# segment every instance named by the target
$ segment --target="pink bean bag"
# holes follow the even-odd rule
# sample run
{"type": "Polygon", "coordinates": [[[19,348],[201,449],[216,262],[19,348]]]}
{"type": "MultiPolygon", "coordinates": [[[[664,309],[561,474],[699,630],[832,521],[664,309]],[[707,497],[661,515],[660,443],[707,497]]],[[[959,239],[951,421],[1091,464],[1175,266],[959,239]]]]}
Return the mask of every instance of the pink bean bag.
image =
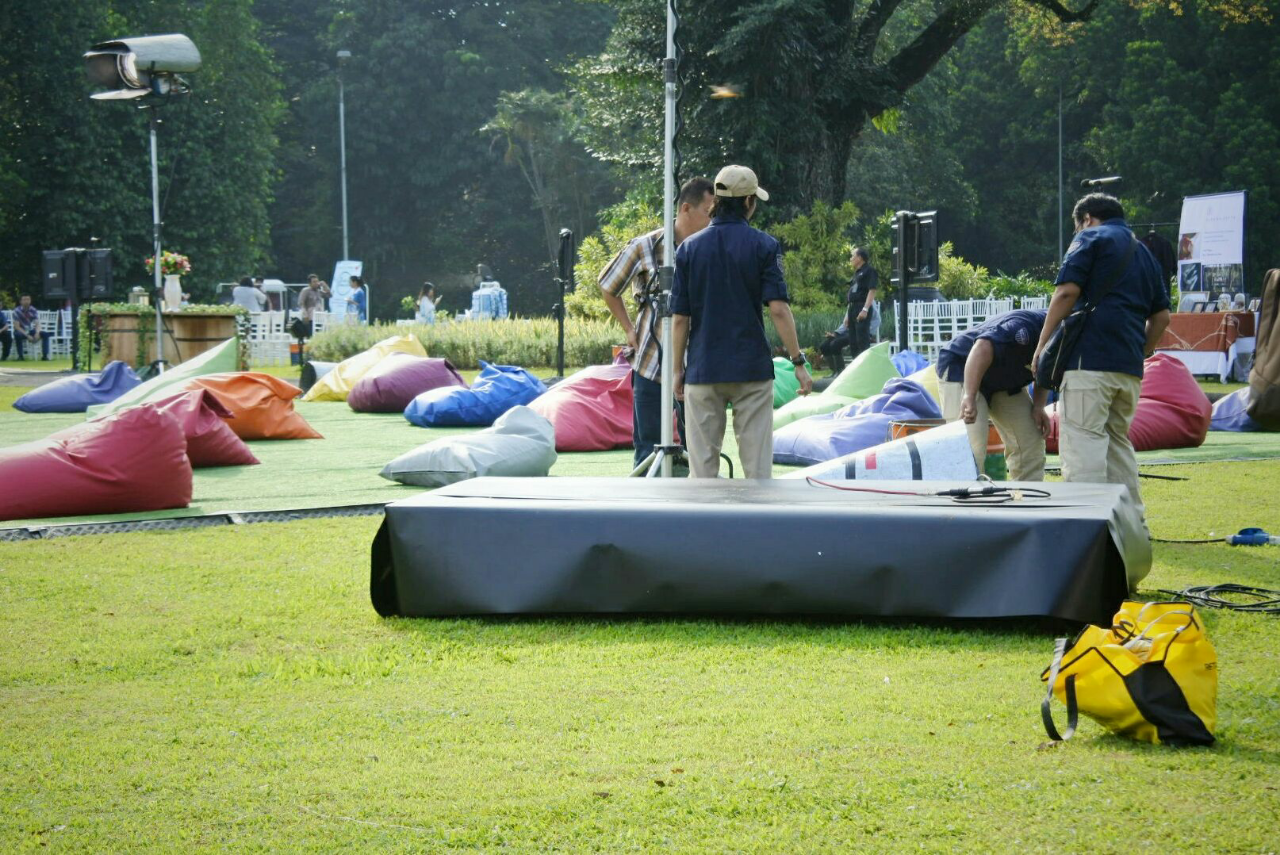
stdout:
{"type": "Polygon", "coordinates": [[[352,410],[359,412],[403,412],[410,402],[420,394],[433,389],[452,386],[467,387],[467,383],[447,359],[418,356],[401,352],[394,352],[387,355],[357,381],[348,394],[347,401],[352,410]]]}
{"type": "Polygon", "coordinates": [[[0,513],[0,520],[149,511],[189,506],[192,493],[192,468],[186,452],[186,439],[178,419],[153,407],[134,407],[40,440],[0,449],[0,513]]]}
{"type": "Polygon", "coordinates": [[[244,465],[257,465],[259,461],[226,421],[234,418],[233,413],[222,404],[215,394],[206,389],[196,389],[140,405],[154,408],[173,416],[183,428],[187,439],[187,453],[193,468],[244,465]]]}
{"type": "Polygon", "coordinates": [[[625,364],[589,367],[560,382],[529,404],[530,408],[550,421],[555,428],[557,452],[607,450],[632,447],[633,409],[633,395],[630,383],[630,367],[625,364]]]}
{"type": "MultiPolygon", "coordinates": [[[[1187,368],[1179,360],[1164,354],[1157,354],[1144,362],[1144,373],[1136,413],[1128,433],[1136,451],[1143,451],[1200,446],[1206,438],[1212,415],[1212,405],[1187,368]]],[[[1052,427],[1045,446],[1050,453],[1058,453],[1059,418],[1055,405],[1048,409],[1052,416],[1052,427]]]]}

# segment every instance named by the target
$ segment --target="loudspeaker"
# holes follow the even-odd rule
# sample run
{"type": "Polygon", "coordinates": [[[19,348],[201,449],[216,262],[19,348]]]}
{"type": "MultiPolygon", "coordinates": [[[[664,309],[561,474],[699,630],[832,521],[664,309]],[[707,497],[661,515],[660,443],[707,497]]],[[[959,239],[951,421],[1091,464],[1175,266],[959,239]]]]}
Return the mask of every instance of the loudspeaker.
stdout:
{"type": "Polygon", "coordinates": [[[65,300],[71,296],[76,283],[76,277],[74,253],[68,253],[63,250],[51,250],[42,252],[42,299],[47,300],[65,300]]]}
{"type": "Polygon", "coordinates": [[[102,300],[110,298],[113,288],[113,276],[111,249],[93,249],[82,253],[85,259],[84,275],[78,279],[79,298],[84,299],[102,300]]]}

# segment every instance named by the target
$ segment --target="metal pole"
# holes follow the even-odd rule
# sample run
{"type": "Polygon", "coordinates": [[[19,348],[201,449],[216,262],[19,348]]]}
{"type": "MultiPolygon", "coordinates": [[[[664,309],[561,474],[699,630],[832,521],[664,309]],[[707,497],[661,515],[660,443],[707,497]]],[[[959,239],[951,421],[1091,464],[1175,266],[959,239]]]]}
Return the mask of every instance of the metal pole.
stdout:
{"type": "MultiPolygon", "coordinates": [[[[675,180],[674,171],[674,155],[675,115],[677,94],[677,66],[675,45],[676,15],[671,0],[667,1],[666,58],[663,65],[665,86],[663,231],[664,259],[660,272],[661,300],[661,427],[660,440],[663,448],[674,445],[674,358],[672,350],[672,318],[669,311],[670,295],[674,277],[675,238],[674,233],[675,180]]],[[[660,473],[662,477],[672,477],[672,455],[663,454],[660,473]]]]}
{"type": "Polygon", "coordinates": [[[339,88],[340,151],[341,169],[342,228],[343,240],[343,261],[350,258],[349,247],[348,218],[347,173],[345,146],[345,120],[344,87],[340,61],[338,76],[339,88]]]}
{"type": "Polygon", "coordinates": [[[1064,256],[1064,225],[1063,216],[1064,196],[1063,173],[1063,92],[1061,83],[1059,87],[1058,112],[1058,237],[1058,261],[1060,262],[1064,256]]]}
{"type": "Polygon", "coordinates": [[[157,126],[156,107],[152,106],[149,110],[149,125],[153,218],[154,295],[156,310],[156,324],[155,328],[156,346],[156,360],[155,365],[158,373],[163,373],[165,362],[164,358],[162,301],[162,267],[161,263],[162,241],[162,231],[158,171],[157,126]]]}
{"type": "Polygon", "coordinates": [[[893,260],[899,288],[898,299],[898,307],[899,351],[910,350],[908,315],[909,305],[910,268],[907,262],[907,230],[909,221],[913,215],[907,211],[898,211],[895,215],[896,228],[898,237],[893,260]]]}

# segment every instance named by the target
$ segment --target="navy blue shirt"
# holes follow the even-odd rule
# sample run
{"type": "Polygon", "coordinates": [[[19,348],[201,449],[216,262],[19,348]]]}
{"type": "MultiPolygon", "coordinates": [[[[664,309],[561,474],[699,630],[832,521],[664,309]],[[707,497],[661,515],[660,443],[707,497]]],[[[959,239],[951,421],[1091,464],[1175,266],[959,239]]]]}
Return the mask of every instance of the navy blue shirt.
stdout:
{"type": "MultiPolygon", "coordinates": [[[[1138,243],[1127,268],[1085,323],[1078,345],[1068,364],[1068,369],[1116,372],[1142,377],[1147,318],[1171,307],[1158,262],[1147,248],[1138,243]]],[[[1077,305],[1092,304],[1094,296],[1107,282],[1127,251],[1132,235],[1124,219],[1114,218],[1078,233],[1069,248],[1054,284],[1075,283],[1083,289],[1077,305]]]]}
{"type": "Polygon", "coordinates": [[[1047,310],[1015,310],[992,318],[958,335],[949,341],[939,354],[936,370],[941,379],[953,382],[963,382],[966,360],[978,340],[989,340],[994,351],[993,360],[978,389],[988,399],[997,392],[1015,393],[1025,388],[1033,379],[1030,364],[1047,315],[1047,310]]]}
{"type": "Polygon", "coordinates": [[[707,228],[686,239],[677,250],[671,301],[672,313],[690,317],[685,383],[704,384],[773,380],[774,374],[771,349],[765,333],[762,306],[774,300],[790,301],[783,273],[780,245],[775,238],[750,226],[741,217],[716,217],[707,228]]]}

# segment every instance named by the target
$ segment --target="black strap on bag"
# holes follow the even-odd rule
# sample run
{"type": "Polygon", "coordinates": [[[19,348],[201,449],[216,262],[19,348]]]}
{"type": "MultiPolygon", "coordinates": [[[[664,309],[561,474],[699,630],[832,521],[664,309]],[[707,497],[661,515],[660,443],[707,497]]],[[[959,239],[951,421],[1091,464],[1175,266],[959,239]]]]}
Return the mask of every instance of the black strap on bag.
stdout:
{"type": "Polygon", "coordinates": [[[1122,258],[1098,292],[1085,308],[1075,309],[1063,320],[1046,345],[1036,369],[1035,383],[1039,387],[1055,391],[1060,388],[1068,363],[1075,351],[1087,319],[1114,287],[1127,269],[1139,242],[1130,231],[1130,242],[1122,258]]]}
{"type": "Polygon", "coordinates": [[[1067,676],[1064,686],[1068,717],[1067,726],[1061,735],[1054,724],[1051,705],[1054,697],[1054,688],[1065,652],[1068,639],[1064,637],[1057,639],[1052,663],[1049,670],[1047,694],[1041,705],[1042,718],[1047,735],[1053,741],[1065,741],[1071,738],[1075,731],[1078,721],[1078,707],[1074,684],[1075,674],[1067,676]]]}

